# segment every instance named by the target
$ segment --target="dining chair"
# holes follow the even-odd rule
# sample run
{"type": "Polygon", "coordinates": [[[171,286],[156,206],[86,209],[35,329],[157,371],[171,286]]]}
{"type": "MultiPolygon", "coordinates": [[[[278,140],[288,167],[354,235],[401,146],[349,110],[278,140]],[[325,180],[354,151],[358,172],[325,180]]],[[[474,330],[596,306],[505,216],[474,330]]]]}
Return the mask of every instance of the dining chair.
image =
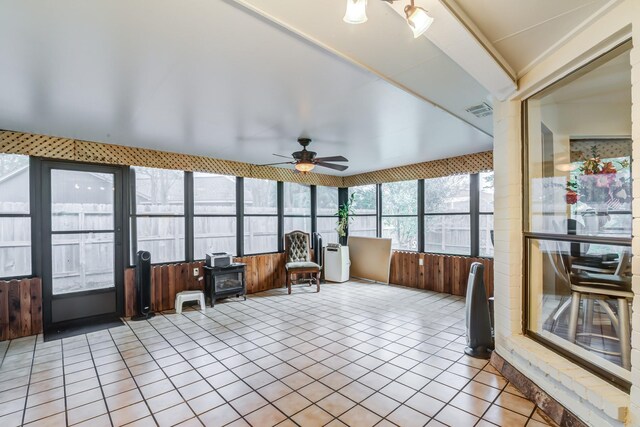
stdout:
{"type": "Polygon", "coordinates": [[[291,287],[292,283],[291,276],[302,274],[311,274],[310,286],[315,281],[318,293],[320,290],[320,277],[321,267],[316,263],[311,261],[310,237],[308,233],[302,231],[296,230],[285,235],[285,250],[287,259],[285,264],[286,286],[288,290],[288,294],[291,294],[291,287]]]}
{"type": "Polygon", "coordinates": [[[568,251],[563,251],[557,241],[546,250],[550,263],[559,282],[568,287],[571,293],[570,299],[562,303],[554,314],[550,332],[554,332],[560,317],[566,310],[570,309],[569,316],[567,338],[572,343],[596,352],[611,356],[619,356],[623,368],[630,369],[631,362],[630,355],[630,316],[629,303],[633,297],[633,293],[631,289],[631,278],[628,274],[630,255],[628,251],[624,251],[620,256],[620,260],[614,274],[592,273],[577,269],[573,269],[571,263],[572,257],[568,251]],[[596,301],[610,320],[615,336],[602,333],[596,333],[592,332],[594,307],[596,301]],[[593,337],[619,342],[620,352],[614,352],[601,348],[590,346],[593,337]],[[583,302],[584,317],[583,324],[583,332],[578,332],[578,320],[581,302],[583,302]],[[588,338],[589,344],[579,341],[579,337],[588,338]],[[611,303],[617,304],[617,313],[613,310],[611,303]]]}

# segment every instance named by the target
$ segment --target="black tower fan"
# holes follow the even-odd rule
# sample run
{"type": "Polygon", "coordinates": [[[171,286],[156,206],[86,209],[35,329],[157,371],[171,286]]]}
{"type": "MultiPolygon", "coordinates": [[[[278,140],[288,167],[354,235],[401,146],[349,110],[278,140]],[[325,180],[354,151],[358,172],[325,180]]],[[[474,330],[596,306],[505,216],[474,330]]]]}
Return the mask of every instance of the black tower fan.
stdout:
{"type": "Polygon", "coordinates": [[[154,316],[154,314],[151,310],[151,270],[150,253],[146,251],[137,251],[136,274],[137,307],[138,314],[132,317],[131,320],[145,320],[154,316]]]}
{"type": "Polygon", "coordinates": [[[491,330],[491,324],[489,307],[485,288],[483,280],[484,267],[481,263],[475,262],[471,265],[468,280],[466,298],[466,319],[467,345],[465,349],[465,353],[470,356],[483,359],[489,359],[494,346],[491,330]]]}

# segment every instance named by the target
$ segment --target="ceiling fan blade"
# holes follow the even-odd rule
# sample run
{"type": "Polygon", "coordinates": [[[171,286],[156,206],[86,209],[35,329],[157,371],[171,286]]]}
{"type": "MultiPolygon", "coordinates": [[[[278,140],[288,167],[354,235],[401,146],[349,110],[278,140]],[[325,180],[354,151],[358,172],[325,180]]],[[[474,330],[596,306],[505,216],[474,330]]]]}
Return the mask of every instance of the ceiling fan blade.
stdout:
{"type": "Polygon", "coordinates": [[[291,156],[286,156],[273,153],[274,156],[280,157],[284,158],[291,159],[291,156]]]}
{"type": "Polygon", "coordinates": [[[259,166],[271,166],[275,165],[290,164],[294,164],[296,163],[292,161],[290,162],[281,162],[265,164],[256,165],[259,166]]]}
{"type": "Polygon", "coordinates": [[[349,162],[347,161],[349,160],[342,156],[332,156],[328,157],[325,157],[315,158],[316,161],[321,161],[319,162],[325,161],[329,161],[329,162],[333,161],[342,162],[349,162]]]}
{"type": "Polygon", "coordinates": [[[328,168],[340,171],[343,171],[347,169],[349,167],[346,165],[335,164],[331,163],[317,162],[316,165],[319,166],[328,168]]]}

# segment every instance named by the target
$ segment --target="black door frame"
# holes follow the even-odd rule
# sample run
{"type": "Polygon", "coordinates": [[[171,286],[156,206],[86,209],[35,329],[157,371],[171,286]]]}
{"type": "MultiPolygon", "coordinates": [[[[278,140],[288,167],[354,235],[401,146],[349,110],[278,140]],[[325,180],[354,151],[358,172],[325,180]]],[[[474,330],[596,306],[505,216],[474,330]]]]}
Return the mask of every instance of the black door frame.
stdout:
{"type": "MultiPolygon", "coordinates": [[[[129,228],[127,211],[128,181],[127,167],[66,161],[42,159],[40,163],[39,172],[40,197],[36,221],[40,224],[40,253],[38,257],[41,264],[42,290],[43,328],[45,334],[53,329],[77,326],[123,316],[124,312],[124,272],[128,250],[128,232],[129,228]],[[116,300],[116,311],[112,313],[93,316],[56,323],[52,323],[52,303],[54,298],[52,290],[52,229],[51,212],[51,173],[53,169],[72,171],[104,173],[113,174],[114,178],[114,264],[114,280],[116,300]]],[[[100,290],[73,293],[74,296],[97,294],[106,291],[100,290]]]]}

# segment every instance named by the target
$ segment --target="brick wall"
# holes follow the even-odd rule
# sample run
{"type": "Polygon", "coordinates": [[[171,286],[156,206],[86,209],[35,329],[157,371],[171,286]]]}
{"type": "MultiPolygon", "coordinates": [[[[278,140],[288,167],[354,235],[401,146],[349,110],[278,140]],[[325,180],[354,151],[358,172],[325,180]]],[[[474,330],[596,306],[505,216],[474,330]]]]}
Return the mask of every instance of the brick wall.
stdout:
{"type": "Polygon", "coordinates": [[[640,232],[640,127],[640,0],[623,0],[599,16],[585,29],[546,58],[520,79],[519,93],[510,100],[494,103],[495,238],[494,283],[496,327],[496,351],[506,360],[559,402],[590,425],[601,426],[640,425],[640,232]],[[631,53],[632,77],[632,120],[634,194],[633,211],[633,288],[636,295],[633,306],[631,393],[627,394],[523,335],[522,328],[523,247],[522,232],[522,211],[521,122],[520,109],[521,101],[573,69],[611,48],[617,39],[632,32],[635,47],[631,53]]]}

